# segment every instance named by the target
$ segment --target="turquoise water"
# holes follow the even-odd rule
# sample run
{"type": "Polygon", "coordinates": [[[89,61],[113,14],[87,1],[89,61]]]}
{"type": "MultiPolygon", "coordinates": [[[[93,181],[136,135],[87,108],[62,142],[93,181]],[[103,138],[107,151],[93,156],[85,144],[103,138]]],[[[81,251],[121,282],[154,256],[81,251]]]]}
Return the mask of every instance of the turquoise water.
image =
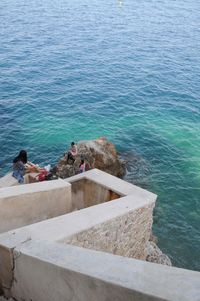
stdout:
{"type": "Polygon", "coordinates": [[[0,7],[0,176],[8,171],[11,166],[12,159],[21,148],[27,149],[31,160],[40,164],[55,163],[57,158],[65,151],[71,140],[92,139],[103,135],[112,140],[128,163],[127,179],[158,194],[158,199],[154,215],[154,232],[158,236],[161,249],[170,256],[174,265],[191,269],[200,270],[200,104],[200,2],[192,0],[149,0],[125,0],[121,3],[116,0],[102,1],[76,0],[29,0],[1,0],[0,7]]]}

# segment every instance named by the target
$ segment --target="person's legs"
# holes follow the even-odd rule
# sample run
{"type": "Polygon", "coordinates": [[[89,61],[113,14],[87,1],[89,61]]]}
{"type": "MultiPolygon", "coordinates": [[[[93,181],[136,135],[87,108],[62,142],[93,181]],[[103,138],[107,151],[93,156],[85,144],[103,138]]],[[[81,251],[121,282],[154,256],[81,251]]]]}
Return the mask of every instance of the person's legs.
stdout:
{"type": "Polygon", "coordinates": [[[24,177],[21,175],[19,175],[18,182],[21,184],[25,183],[24,182],[24,177]]]}
{"type": "Polygon", "coordinates": [[[24,178],[22,174],[21,175],[20,171],[17,171],[17,170],[13,172],[12,176],[16,178],[18,181],[18,183],[22,184],[23,182],[24,184],[24,178]]]}

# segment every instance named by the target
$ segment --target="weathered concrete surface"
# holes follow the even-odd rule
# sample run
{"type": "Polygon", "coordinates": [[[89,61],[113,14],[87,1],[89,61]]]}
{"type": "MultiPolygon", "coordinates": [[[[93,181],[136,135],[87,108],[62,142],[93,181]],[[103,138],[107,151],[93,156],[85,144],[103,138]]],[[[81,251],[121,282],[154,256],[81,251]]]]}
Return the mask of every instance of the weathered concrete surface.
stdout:
{"type": "Polygon", "coordinates": [[[15,273],[12,291],[13,297],[19,300],[46,301],[64,301],[68,300],[79,301],[110,301],[114,300],[125,301],[199,301],[200,291],[200,273],[195,272],[182,269],[174,268],[123,257],[106,253],[89,250],[72,246],[46,242],[30,242],[15,250],[15,273]]]}
{"type": "Polygon", "coordinates": [[[122,215],[116,218],[105,222],[90,229],[77,234],[65,240],[69,244],[71,244],[89,249],[92,249],[111,253],[127,257],[133,257],[133,258],[145,260],[147,256],[147,252],[146,246],[148,242],[150,236],[152,224],[153,220],[152,219],[154,203],[150,205],[146,206],[122,215]]]}
{"type": "MultiPolygon", "coordinates": [[[[73,210],[78,210],[91,206],[110,201],[111,200],[116,199],[121,197],[120,195],[114,192],[108,188],[100,184],[90,180],[86,178],[82,178],[82,179],[76,181],[72,181],[71,183],[72,193],[72,198],[73,210]]],[[[70,182],[70,177],[68,181],[70,182]]]]}
{"type": "MultiPolygon", "coordinates": [[[[109,187],[109,191],[113,193],[115,198],[121,195],[133,194],[139,196],[143,195],[143,199],[148,199],[151,194],[145,190],[138,187],[120,179],[111,177],[108,173],[100,172],[95,169],[82,174],[81,174],[65,179],[65,180],[72,184],[72,201],[74,209],[79,209],[83,208],[84,204],[86,203],[88,198],[90,204],[94,204],[95,200],[92,187],[95,187],[94,183],[96,183],[97,187],[109,187]],[[90,181],[86,192],[80,187],[84,185],[83,179],[90,181]],[[90,182],[91,178],[93,183],[90,182]]],[[[170,258],[159,249],[157,245],[152,244],[149,242],[146,247],[145,255],[147,254],[146,260],[152,262],[169,265],[172,265],[170,258]]],[[[154,242],[157,242],[156,236],[155,238],[151,232],[150,240],[154,239],[154,242]]]]}
{"type": "MultiPolygon", "coordinates": [[[[144,248],[150,236],[152,219],[152,211],[156,199],[156,195],[97,170],[93,170],[66,180],[73,185],[77,181],[86,181],[90,185],[91,180],[95,187],[101,186],[104,192],[108,190],[121,197],[111,201],[50,219],[11,231],[0,235],[0,287],[6,296],[12,296],[18,301],[24,300],[41,301],[62,301],[67,300],[80,301],[110,301],[114,300],[123,301],[199,301],[200,291],[200,274],[196,272],[173,268],[106,253],[110,252],[127,256],[135,256],[139,258],[145,258],[144,248]],[[84,249],[70,244],[77,244],[84,247],[84,249]],[[102,250],[107,252],[94,251],[90,249],[102,250]],[[130,250],[130,255],[123,250],[130,250]]],[[[99,201],[93,199],[92,193],[88,195],[84,193],[85,200],[91,197],[90,201],[99,201]]]]}
{"type": "MultiPolygon", "coordinates": [[[[95,183],[101,183],[101,185],[107,183],[107,187],[112,190],[121,195],[128,195],[121,198],[77,211],[18,229],[0,235],[0,264],[2,264],[2,271],[9,271],[1,274],[1,282],[4,289],[11,287],[11,283],[13,278],[13,256],[12,251],[17,247],[24,244],[29,240],[58,241],[62,243],[66,242],[71,237],[75,237],[77,234],[85,232],[95,227],[100,230],[102,226],[106,228],[106,223],[110,223],[117,228],[115,233],[122,231],[123,235],[119,236],[120,239],[115,243],[115,248],[120,250],[128,241],[125,234],[129,227],[131,228],[128,234],[133,235],[130,231],[135,231],[135,236],[138,240],[133,240],[131,248],[131,256],[139,254],[139,250],[145,249],[145,244],[149,238],[150,234],[152,219],[152,209],[155,203],[156,195],[144,190],[98,170],[93,170],[81,176],[84,178],[86,174],[88,178],[94,177],[95,183]],[[122,223],[115,222],[115,219],[120,219],[122,223]],[[131,222],[128,214],[134,220],[131,222]],[[134,212],[139,213],[134,215],[134,212]],[[144,209],[143,214],[142,213],[142,209],[144,209]]],[[[112,227],[106,233],[104,228],[102,229],[103,236],[108,235],[112,238],[113,244],[115,238],[112,233],[113,229],[112,227]]],[[[101,241],[101,250],[109,251],[113,250],[104,249],[103,238],[101,241]]],[[[98,230],[95,237],[98,241],[98,230]]],[[[78,179],[82,178],[79,174],[78,179]]],[[[144,256],[141,250],[141,256],[144,256]]]]}
{"type": "Polygon", "coordinates": [[[32,177],[38,175],[38,173],[29,173],[25,174],[24,178],[24,182],[23,184],[19,184],[17,180],[17,179],[12,176],[12,172],[9,173],[5,175],[6,176],[0,178],[0,188],[4,188],[14,186],[20,185],[20,186],[24,184],[27,184],[31,181],[30,180],[31,175],[32,177]]]}
{"type": "Polygon", "coordinates": [[[71,237],[79,233],[90,229],[96,226],[104,223],[108,221],[127,214],[131,212],[147,206],[153,206],[155,199],[147,200],[135,198],[132,195],[125,197],[105,203],[90,207],[64,215],[50,219],[37,223],[17,229],[11,231],[0,235],[0,251],[2,245],[9,249],[12,249],[28,240],[38,240],[61,241],[65,241],[66,238],[71,237]]]}
{"type": "Polygon", "coordinates": [[[80,180],[85,179],[89,180],[106,188],[122,196],[133,195],[136,200],[138,196],[138,198],[141,199],[152,200],[152,199],[156,200],[156,195],[148,191],[121,179],[113,176],[107,173],[97,169],[93,169],[84,173],[73,176],[64,180],[64,181],[68,182],[72,184],[80,180]]]}
{"type": "Polygon", "coordinates": [[[152,262],[166,265],[171,266],[172,266],[171,260],[170,259],[167,255],[163,253],[153,241],[149,241],[146,246],[146,251],[147,255],[146,259],[148,262],[152,262]]]}
{"type": "Polygon", "coordinates": [[[45,182],[22,185],[4,188],[0,188],[0,233],[7,231],[43,220],[64,214],[71,211],[71,185],[63,180],[59,179],[59,180],[50,181],[45,182]]]}
{"type": "Polygon", "coordinates": [[[13,176],[12,178],[12,173],[9,173],[7,174],[3,177],[0,178],[0,188],[13,186],[18,185],[18,183],[17,178],[16,180],[13,176]]]}
{"type": "Polygon", "coordinates": [[[66,157],[61,158],[57,165],[57,175],[62,178],[70,177],[76,174],[79,170],[79,165],[82,157],[85,159],[86,165],[90,168],[97,168],[108,173],[118,177],[123,177],[125,174],[125,166],[124,161],[120,160],[115,147],[114,144],[103,137],[95,140],[85,141],[80,141],[77,145],[78,152],[75,163],[72,165],[67,163],[66,157]]]}
{"type": "Polygon", "coordinates": [[[0,290],[2,294],[3,292],[6,296],[10,297],[10,289],[12,285],[13,279],[14,261],[13,252],[13,248],[9,248],[2,246],[0,248],[0,290]]]}

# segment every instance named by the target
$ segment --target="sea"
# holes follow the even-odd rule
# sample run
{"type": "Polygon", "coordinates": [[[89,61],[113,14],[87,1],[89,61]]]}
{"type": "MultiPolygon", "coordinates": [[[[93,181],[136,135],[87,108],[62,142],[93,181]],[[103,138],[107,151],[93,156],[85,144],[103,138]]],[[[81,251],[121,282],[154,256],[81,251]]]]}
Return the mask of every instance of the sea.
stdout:
{"type": "Polygon", "coordinates": [[[55,164],[68,148],[71,141],[87,140],[105,136],[115,144],[120,155],[127,163],[126,180],[151,191],[158,195],[154,216],[153,232],[158,238],[158,245],[170,258],[174,266],[200,271],[200,2],[191,0],[38,0],[0,0],[0,177],[11,169],[13,159],[21,149],[26,149],[30,160],[43,166],[47,164],[55,164]]]}

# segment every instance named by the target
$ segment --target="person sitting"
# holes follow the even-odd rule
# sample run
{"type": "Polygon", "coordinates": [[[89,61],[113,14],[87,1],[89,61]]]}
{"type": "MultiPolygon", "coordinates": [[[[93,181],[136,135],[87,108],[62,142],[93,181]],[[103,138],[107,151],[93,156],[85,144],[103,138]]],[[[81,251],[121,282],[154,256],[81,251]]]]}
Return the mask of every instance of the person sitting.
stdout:
{"type": "Polygon", "coordinates": [[[71,142],[71,146],[69,152],[68,150],[67,159],[67,164],[70,159],[73,163],[75,162],[75,158],[78,152],[77,149],[77,145],[73,142],[71,142]]]}
{"type": "Polygon", "coordinates": [[[27,157],[27,153],[25,150],[21,150],[18,155],[18,156],[14,158],[13,163],[13,171],[12,176],[15,177],[18,181],[18,183],[23,183],[25,182],[24,178],[25,174],[31,172],[38,173],[42,170],[41,169],[38,165],[36,165],[30,162],[29,163],[27,157]]]}
{"type": "Polygon", "coordinates": [[[26,167],[27,161],[27,152],[25,150],[21,150],[18,155],[18,156],[14,158],[13,163],[13,172],[12,176],[16,178],[18,181],[18,183],[24,183],[24,176],[28,168],[26,167]]]}
{"type": "Polygon", "coordinates": [[[81,173],[85,172],[86,166],[84,159],[81,159],[81,162],[79,166],[79,173],[81,173]]]}

